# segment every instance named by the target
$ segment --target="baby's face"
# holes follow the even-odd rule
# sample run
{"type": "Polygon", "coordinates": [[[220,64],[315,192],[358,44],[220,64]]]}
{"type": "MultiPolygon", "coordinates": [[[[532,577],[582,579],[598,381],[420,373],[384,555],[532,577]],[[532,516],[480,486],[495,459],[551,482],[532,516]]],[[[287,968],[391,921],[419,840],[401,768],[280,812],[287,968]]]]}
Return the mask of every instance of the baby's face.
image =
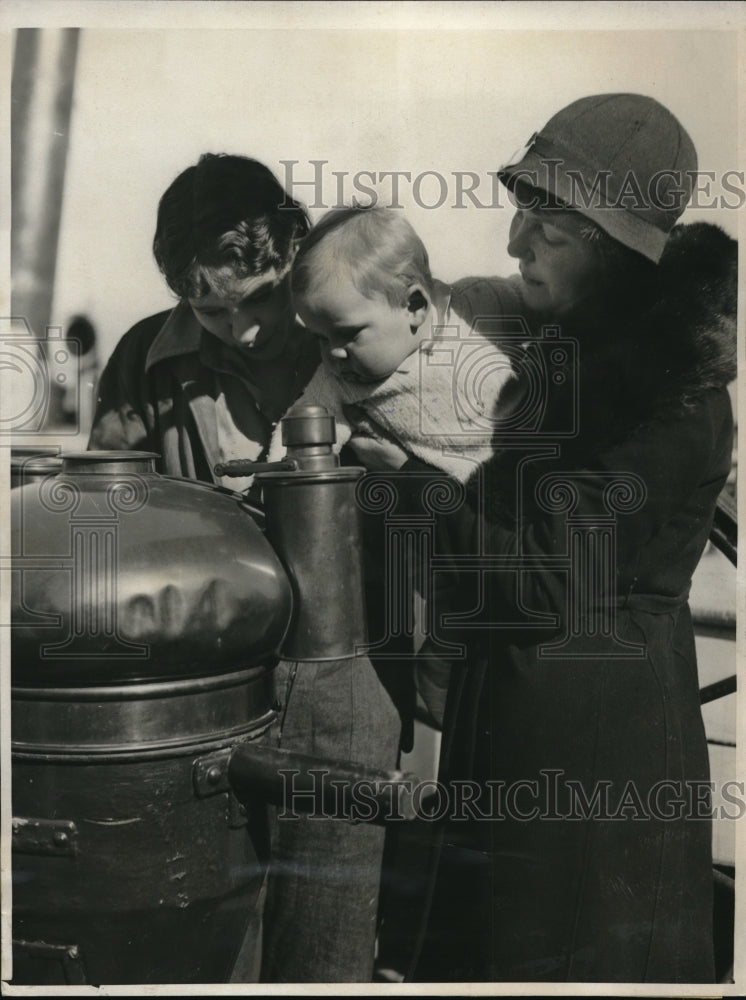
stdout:
{"type": "Polygon", "coordinates": [[[305,325],[320,338],[323,360],[340,377],[351,381],[370,382],[378,381],[393,373],[418,346],[417,330],[412,330],[410,313],[406,305],[392,307],[384,295],[376,293],[373,298],[368,298],[358,291],[349,276],[341,275],[333,280],[313,287],[302,296],[298,296],[295,303],[298,314],[305,325]]]}

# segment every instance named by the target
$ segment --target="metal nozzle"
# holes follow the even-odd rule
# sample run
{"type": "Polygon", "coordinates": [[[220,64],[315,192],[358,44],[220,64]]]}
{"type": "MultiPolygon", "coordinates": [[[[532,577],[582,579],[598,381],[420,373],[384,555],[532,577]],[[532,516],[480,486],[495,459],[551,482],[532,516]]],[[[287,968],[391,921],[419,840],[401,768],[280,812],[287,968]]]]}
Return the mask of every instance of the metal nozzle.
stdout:
{"type": "Polygon", "coordinates": [[[321,470],[338,468],[340,463],[337,455],[333,453],[332,446],[336,441],[335,419],[322,405],[297,405],[282,419],[282,440],[287,448],[287,457],[296,461],[300,470],[321,470]]]}

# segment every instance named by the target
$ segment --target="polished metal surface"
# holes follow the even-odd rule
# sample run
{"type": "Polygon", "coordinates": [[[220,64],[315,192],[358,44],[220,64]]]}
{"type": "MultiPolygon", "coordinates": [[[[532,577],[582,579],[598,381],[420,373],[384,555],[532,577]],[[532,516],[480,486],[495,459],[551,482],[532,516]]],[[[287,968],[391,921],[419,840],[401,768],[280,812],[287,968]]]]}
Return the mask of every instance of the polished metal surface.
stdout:
{"type": "Polygon", "coordinates": [[[258,941],[268,837],[264,802],[242,806],[229,788],[195,788],[195,762],[203,756],[257,739],[274,723],[272,673],[276,650],[290,620],[292,593],[284,570],[256,520],[258,512],[237,494],[195,482],[158,476],[149,453],[113,452],[64,456],[60,473],[25,484],[12,492],[12,717],[14,845],[13,985],[193,983],[228,982],[243,941],[258,941]]]}
{"type": "Polygon", "coordinates": [[[362,520],[356,497],[356,486],[365,471],[362,467],[339,467],[339,457],[331,450],[336,437],[334,419],[323,407],[296,405],[282,421],[283,442],[287,445],[287,459],[295,463],[296,469],[277,471],[257,471],[256,482],[263,490],[266,535],[284,565],[291,582],[295,599],[292,620],[278,653],[287,660],[320,661],[350,657],[359,654],[367,640],[362,553],[362,520]]]}
{"type": "Polygon", "coordinates": [[[337,659],[356,655],[367,642],[361,538],[361,515],[355,499],[355,486],[362,473],[360,469],[338,469],[318,472],[270,473],[257,475],[264,491],[267,537],[283,562],[291,581],[295,598],[293,615],[289,629],[280,647],[280,655],[289,660],[314,661],[337,659]]]}
{"type": "Polygon", "coordinates": [[[272,708],[272,672],[262,665],[251,669],[224,674],[159,683],[81,687],[13,687],[12,745],[15,757],[96,760],[132,758],[147,754],[152,757],[180,754],[235,739],[259,735],[275,718],[272,708]]]}
{"type": "Polygon", "coordinates": [[[11,458],[19,458],[58,457],[60,453],[60,448],[55,446],[19,445],[13,445],[11,449],[11,458]]]}
{"type": "Polygon", "coordinates": [[[117,452],[64,456],[62,472],[12,491],[12,551],[14,566],[11,606],[14,685],[25,687],[167,680],[216,673],[270,661],[289,623],[292,591],[281,563],[240,495],[192,481],[161,477],[152,471],[152,455],[117,452]]]}
{"type": "Polygon", "coordinates": [[[62,452],[60,456],[63,462],[63,472],[67,475],[94,474],[112,476],[134,474],[155,474],[155,461],[158,457],[157,453],[142,451],[131,451],[127,452],[108,450],[108,451],[62,452]]]}
{"type": "Polygon", "coordinates": [[[51,475],[55,475],[61,471],[62,459],[52,456],[19,456],[12,453],[10,465],[10,484],[12,489],[25,485],[30,482],[41,480],[51,475]]]}

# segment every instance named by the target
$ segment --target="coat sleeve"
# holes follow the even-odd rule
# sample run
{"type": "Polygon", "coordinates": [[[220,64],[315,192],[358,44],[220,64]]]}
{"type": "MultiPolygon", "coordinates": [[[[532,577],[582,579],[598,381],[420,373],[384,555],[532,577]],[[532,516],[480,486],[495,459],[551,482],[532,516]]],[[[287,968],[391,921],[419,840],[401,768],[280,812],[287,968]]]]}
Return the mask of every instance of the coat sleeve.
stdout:
{"type": "MultiPolygon", "coordinates": [[[[512,562],[512,569],[489,571],[489,600],[484,602],[484,617],[493,620],[496,609],[511,617],[522,612],[526,604],[535,611],[556,615],[566,610],[568,583],[568,516],[589,532],[613,519],[615,531],[615,572],[596,581],[595,592],[600,600],[613,600],[625,596],[618,590],[633,578],[645,593],[644,565],[647,557],[651,565],[677,560],[693,539],[706,539],[716,499],[728,473],[732,420],[726,390],[712,390],[695,403],[685,416],[660,420],[614,448],[610,448],[586,467],[557,471],[547,462],[539,502],[527,503],[511,526],[498,518],[489,501],[489,491],[474,483],[457,509],[437,516],[433,551],[446,563],[452,559],[452,568],[442,574],[440,605],[445,608],[449,600],[473,606],[475,573],[464,570],[464,556],[478,567],[480,559],[512,562]],[[515,586],[520,563],[521,591],[515,586]],[[649,559],[652,552],[659,552],[663,558],[649,559]]],[[[404,465],[404,471],[426,473],[429,467],[413,458],[404,465]]],[[[695,567],[704,541],[694,544],[690,561],[695,567]]],[[[421,492],[422,475],[411,480],[419,496],[421,492]]],[[[409,504],[418,503],[410,490],[409,504]]]]}
{"type": "Polygon", "coordinates": [[[492,329],[503,330],[502,322],[508,318],[524,319],[529,313],[525,304],[522,291],[522,282],[519,275],[514,275],[508,278],[496,277],[470,277],[462,279],[452,284],[452,308],[456,315],[471,325],[479,321],[484,331],[488,332],[492,329]]]}

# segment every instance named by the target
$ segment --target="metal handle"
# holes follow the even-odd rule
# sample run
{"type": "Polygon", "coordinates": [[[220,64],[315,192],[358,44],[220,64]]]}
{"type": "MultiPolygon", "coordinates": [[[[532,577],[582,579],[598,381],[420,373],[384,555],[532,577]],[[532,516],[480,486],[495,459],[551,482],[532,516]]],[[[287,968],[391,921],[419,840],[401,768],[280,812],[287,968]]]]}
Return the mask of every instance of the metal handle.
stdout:
{"type": "Polygon", "coordinates": [[[216,476],[241,477],[252,475],[258,472],[283,471],[295,471],[298,467],[297,462],[291,459],[286,459],[278,462],[255,462],[247,460],[233,460],[215,465],[213,471],[216,476]]]}
{"type": "Polygon", "coordinates": [[[370,768],[361,763],[336,761],[254,743],[245,743],[237,745],[231,754],[228,769],[228,781],[238,799],[259,795],[275,805],[284,807],[289,814],[312,812],[317,816],[371,823],[379,825],[392,821],[411,820],[417,817],[416,802],[420,781],[414,774],[370,768]]]}

